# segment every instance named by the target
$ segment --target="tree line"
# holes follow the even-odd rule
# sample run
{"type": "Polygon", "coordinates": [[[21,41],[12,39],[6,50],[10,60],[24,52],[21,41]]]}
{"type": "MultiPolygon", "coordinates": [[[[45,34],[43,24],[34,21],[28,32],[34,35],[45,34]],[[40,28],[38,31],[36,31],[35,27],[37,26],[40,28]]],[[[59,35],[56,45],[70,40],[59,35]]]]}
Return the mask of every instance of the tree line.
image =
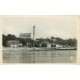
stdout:
{"type": "MultiPolygon", "coordinates": [[[[36,39],[36,41],[33,41],[35,40],[28,38],[30,39],[24,39],[17,37],[14,35],[10,34],[6,35],[2,34],[2,45],[6,47],[7,46],[6,43],[10,40],[17,40],[22,43],[23,47],[24,46],[28,43],[30,43],[29,46],[31,47],[35,46],[36,47],[40,47],[39,43],[40,44],[42,44],[41,47],[47,47],[47,44],[44,42],[47,42],[51,44],[55,43],[56,44],[66,45],[71,46],[77,46],[77,41],[74,37],[74,39],[69,38],[71,39],[67,39],[65,40],[61,38],[57,37],[56,36],[56,41],[55,41],[50,38],[44,38],[46,39],[40,38],[36,39]]],[[[55,38],[55,37],[54,36],[54,38],[55,38]]]]}

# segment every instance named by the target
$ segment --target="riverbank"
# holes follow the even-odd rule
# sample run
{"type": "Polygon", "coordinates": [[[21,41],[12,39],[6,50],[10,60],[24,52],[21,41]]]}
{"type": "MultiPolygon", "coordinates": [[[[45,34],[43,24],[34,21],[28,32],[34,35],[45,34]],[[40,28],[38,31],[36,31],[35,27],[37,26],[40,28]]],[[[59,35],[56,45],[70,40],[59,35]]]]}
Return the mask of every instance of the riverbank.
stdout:
{"type": "Polygon", "coordinates": [[[19,48],[21,47],[17,48],[5,47],[4,46],[2,50],[5,51],[16,51],[21,50],[25,51],[23,50],[30,51],[47,51],[60,50],[77,50],[77,48],[52,48],[54,47],[49,48],[45,47],[41,48],[34,48],[36,47],[32,48],[24,47],[19,48]]]}

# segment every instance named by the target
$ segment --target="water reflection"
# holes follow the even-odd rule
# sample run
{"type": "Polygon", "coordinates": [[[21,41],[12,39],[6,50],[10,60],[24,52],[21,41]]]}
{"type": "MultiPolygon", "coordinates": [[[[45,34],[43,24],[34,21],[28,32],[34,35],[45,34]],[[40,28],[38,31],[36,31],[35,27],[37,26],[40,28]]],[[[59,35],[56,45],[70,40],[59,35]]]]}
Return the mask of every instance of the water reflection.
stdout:
{"type": "Polygon", "coordinates": [[[76,57],[77,51],[75,50],[64,50],[60,51],[62,50],[54,51],[26,51],[20,50],[22,51],[3,51],[3,63],[76,63],[76,57]]]}

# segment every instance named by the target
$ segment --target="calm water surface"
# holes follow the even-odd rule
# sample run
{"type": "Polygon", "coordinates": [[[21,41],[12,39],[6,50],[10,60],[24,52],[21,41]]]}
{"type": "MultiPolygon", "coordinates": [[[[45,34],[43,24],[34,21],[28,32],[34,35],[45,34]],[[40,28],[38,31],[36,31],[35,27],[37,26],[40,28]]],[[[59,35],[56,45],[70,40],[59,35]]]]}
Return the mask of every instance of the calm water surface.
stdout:
{"type": "Polygon", "coordinates": [[[47,51],[31,51],[21,50],[15,51],[11,50],[11,51],[6,50],[8,51],[3,51],[3,63],[76,63],[76,58],[77,50],[61,50],[47,51]]]}

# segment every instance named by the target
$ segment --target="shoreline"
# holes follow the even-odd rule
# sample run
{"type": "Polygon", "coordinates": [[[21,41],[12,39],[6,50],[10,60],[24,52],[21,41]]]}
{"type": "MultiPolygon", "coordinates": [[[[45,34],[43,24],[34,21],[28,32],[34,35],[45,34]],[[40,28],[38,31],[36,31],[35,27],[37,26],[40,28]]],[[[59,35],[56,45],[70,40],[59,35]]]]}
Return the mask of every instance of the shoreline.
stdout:
{"type": "Polygon", "coordinates": [[[40,48],[13,48],[9,47],[6,47],[2,48],[2,51],[12,51],[16,50],[16,51],[20,50],[33,51],[48,51],[61,50],[78,50],[75,48],[56,48],[58,49],[54,48],[44,48],[46,47],[40,48]]]}

